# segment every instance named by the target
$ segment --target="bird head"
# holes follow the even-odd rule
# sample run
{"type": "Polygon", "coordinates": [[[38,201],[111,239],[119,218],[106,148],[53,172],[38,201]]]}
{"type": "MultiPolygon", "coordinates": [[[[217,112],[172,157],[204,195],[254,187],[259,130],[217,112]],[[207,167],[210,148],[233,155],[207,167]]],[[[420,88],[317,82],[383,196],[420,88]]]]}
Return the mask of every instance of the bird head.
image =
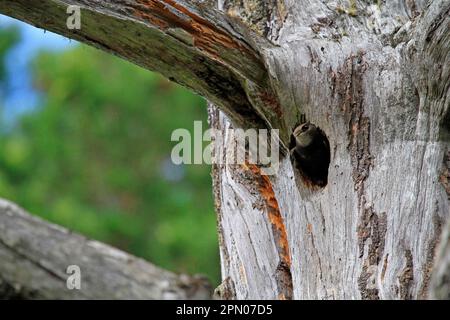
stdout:
{"type": "Polygon", "coordinates": [[[309,122],[306,122],[295,129],[293,134],[295,139],[298,146],[305,147],[311,144],[312,143],[314,138],[317,131],[317,127],[309,122]]]}

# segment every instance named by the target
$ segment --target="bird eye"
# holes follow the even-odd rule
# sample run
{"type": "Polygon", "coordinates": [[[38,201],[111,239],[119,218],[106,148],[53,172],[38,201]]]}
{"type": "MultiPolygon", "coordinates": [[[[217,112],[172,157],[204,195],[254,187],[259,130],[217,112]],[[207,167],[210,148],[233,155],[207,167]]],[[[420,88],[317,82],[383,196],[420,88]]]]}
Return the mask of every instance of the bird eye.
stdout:
{"type": "Polygon", "coordinates": [[[309,128],[308,124],[305,124],[302,128],[302,130],[300,131],[304,132],[308,130],[309,128]]]}

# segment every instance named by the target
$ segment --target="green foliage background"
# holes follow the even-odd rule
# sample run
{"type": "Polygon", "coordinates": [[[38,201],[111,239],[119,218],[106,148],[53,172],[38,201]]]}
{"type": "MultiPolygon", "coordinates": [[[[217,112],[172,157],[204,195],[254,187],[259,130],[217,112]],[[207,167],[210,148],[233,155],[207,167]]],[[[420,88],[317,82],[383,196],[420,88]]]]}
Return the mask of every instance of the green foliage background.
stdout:
{"type": "MultiPolygon", "coordinates": [[[[14,201],[32,213],[93,238],[106,242],[176,272],[205,273],[216,284],[219,280],[219,260],[209,167],[196,165],[184,166],[184,178],[174,182],[164,176],[163,166],[170,161],[171,148],[177,143],[170,141],[172,131],[177,128],[186,128],[192,131],[194,120],[202,120],[206,129],[206,108],[203,99],[155,74],[97,50],[82,45],[62,53],[43,53],[33,62],[33,74],[35,86],[44,93],[45,99],[34,111],[21,117],[11,130],[0,130],[0,197],[14,201]]],[[[2,29],[0,33],[0,59],[17,38],[16,31],[2,29]]],[[[0,67],[0,77],[4,76],[4,63],[0,67]]]]}

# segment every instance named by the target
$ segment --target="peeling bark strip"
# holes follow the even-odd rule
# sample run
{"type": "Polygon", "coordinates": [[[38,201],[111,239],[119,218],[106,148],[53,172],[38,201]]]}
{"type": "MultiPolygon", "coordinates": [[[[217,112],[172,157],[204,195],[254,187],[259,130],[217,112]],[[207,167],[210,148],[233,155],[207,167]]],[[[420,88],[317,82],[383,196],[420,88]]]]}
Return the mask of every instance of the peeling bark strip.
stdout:
{"type": "MultiPolygon", "coordinates": [[[[231,28],[226,15],[214,9],[194,1],[170,0],[125,0],[103,1],[73,0],[44,0],[40,1],[18,0],[1,0],[0,5],[0,12],[10,16],[115,54],[147,69],[161,73],[170,80],[187,87],[220,107],[240,127],[267,128],[267,122],[255,108],[255,101],[250,101],[246,86],[251,86],[254,96],[274,95],[268,85],[267,71],[258,53],[251,47],[237,28],[231,28]],[[81,7],[81,30],[69,30],[66,26],[67,15],[66,10],[68,5],[77,5],[81,7]]],[[[259,99],[259,110],[264,110],[264,99],[259,99]]]]}
{"type": "Polygon", "coordinates": [[[411,293],[410,291],[412,283],[414,279],[413,268],[413,259],[411,250],[407,249],[406,251],[405,249],[405,260],[406,260],[404,269],[403,270],[399,277],[399,293],[400,299],[411,299],[411,293]]]}
{"type": "Polygon", "coordinates": [[[450,3],[447,3],[446,7],[444,7],[442,11],[435,17],[428,27],[428,29],[426,32],[426,39],[425,37],[426,42],[430,42],[436,34],[436,32],[440,27],[444,28],[448,28],[448,24],[450,13],[450,3]],[[447,21],[447,24],[444,23],[447,21]]]}
{"type": "Polygon", "coordinates": [[[268,0],[263,1],[259,0],[225,0],[223,6],[229,16],[238,18],[250,28],[259,34],[264,36],[272,40],[276,40],[283,23],[287,16],[287,12],[284,4],[284,0],[268,0]]]}
{"type": "MultiPolygon", "coordinates": [[[[369,175],[372,164],[372,157],[370,151],[370,119],[364,116],[364,97],[363,76],[368,67],[364,59],[364,53],[360,51],[359,53],[348,58],[343,66],[335,74],[331,71],[332,87],[333,92],[338,98],[339,104],[348,124],[348,137],[349,141],[348,148],[351,160],[353,183],[358,195],[358,205],[360,213],[357,231],[358,235],[359,258],[363,259],[363,267],[358,279],[358,287],[363,299],[379,300],[379,291],[375,283],[370,282],[371,279],[376,279],[379,265],[383,258],[387,225],[386,212],[378,216],[374,211],[372,205],[366,202],[365,188],[364,184],[369,175]],[[364,248],[369,239],[370,241],[367,256],[364,258],[364,248]]],[[[387,267],[387,256],[382,269],[383,278],[387,267]]]]}
{"type": "MultiPolygon", "coordinates": [[[[222,165],[216,164],[212,164],[211,174],[214,199],[214,205],[217,218],[217,223],[218,237],[221,260],[221,266],[222,276],[225,272],[224,269],[229,268],[230,260],[230,255],[224,240],[224,233],[225,231],[222,224],[222,201],[223,201],[220,177],[220,172],[222,168],[222,165]]],[[[216,299],[232,300],[236,299],[236,292],[233,280],[228,276],[215,290],[214,295],[216,299]]],[[[221,128],[220,121],[220,113],[219,109],[210,103],[208,103],[208,121],[210,128],[218,130],[221,128]]],[[[214,152],[219,152],[219,148],[222,148],[216,140],[212,140],[215,145],[214,152]]],[[[215,139],[214,134],[212,139],[215,139]]],[[[216,157],[216,154],[212,155],[216,157]]]]}
{"type": "Polygon", "coordinates": [[[434,264],[435,259],[437,254],[436,249],[439,245],[440,239],[442,232],[443,222],[441,218],[436,214],[433,219],[434,232],[434,236],[428,244],[428,249],[427,253],[426,262],[423,267],[423,283],[419,291],[419,299],[427,299],[429,295],[429,286],[431,279],[431,274],[434,264]]]}
{"type": "MultiPolygon", "coordinates": [[[[370,239],[367,257],[364,261],[364,265],[361,273],[358,279],[358,286],[363,299],[378,300],[379,296],[378,290],[374,283],[369,283],[370,279],[376,279],[378,268],[377,268],[382,259],[385,245],[385,237],[387,229],[387,220],[386,213],[383,213],[379,216],[374,212],[372,206],[364,209],[358,228],[359,257],[363,258],[366,241],[370,239]]],[[[387,266],[387,255],[383,264],[382,277],[383,279],[387,266]]]]}
{"type": "Polygon", "coordinates": [[[358,288],[360,292],[361,296],[362,299],[367,300],[378,300],[380,299],[378,289],[374,286],[373,282],[372,282],[375,276],[373,272],[375,268],[370,268],[369,266],[365,265],[364,265],[361,272],[360,276],[358,278],[358,288]]]}
{"type": "MultiPolygon", "coordinates": [[[[449,82],[450,0],[367,1],[271,0],[0,0],[0,12],[46,29],[84,42],[158,72],[198,93],[220,109],[225,129],[233,122],[233,127],[277,128],[286,147],[295,124],[302,113],[326,131],[334,148],[330,182],[322,191],[313,193],[298,187],[293,168],[286,157],[282,158],[279,174],[269,180],[262,178],[257,167],[232,165],[213,166],[214,190],[219,217],[220,247],[225,297],[265,299],[284,298],[314,299],[331,298],[336,299],[421,298],[427,290],[430,266],[434,263],[436,297],[450,296],[448,234],[442,241],[446,250],[436,266],[434,251],[440,221],[450,216],[448,159],[442,172],[442,155],[447,154],[450,137],[449,82]],[[82,9],[82,30],[71,31],[66,28],[67,5],[79,5],[82,9]]],[[[226,154],[234,147],[226,141],[220,145],[226,154]]],[[[0,289],[10,295],[11,287],[0,283],[0,289]]]]}
{"type": "Polygon", "coordinates": [[[270,181],[268,177],[262,173],[260,168],[254,164],[246,163],[243,167],[245,171],[250,171],[254,175],[252,180],[257,182],[260,194],[264,201],[265,205],[268,210],[268,216],[273,228],[277,245],[282,263],[289,267],[291,266],[291,262],[288,243],[287,236],[282,216],[270,181]]]}
{"type": "Polygon", "coordinates": [[[254,176],[252,180],[258,183],[260,194],[264,201],[268,212],[268,217],[271,224],[277,249],[280,259],[275,276],[278,284],[279,294],[278,299],[292,299],[293,295],[292,275],[290,270],[291,266],[291,261],[288,240],[286,230],[272,186],[268,176],[262,174],[260,168],[256,165],[247,163],[243,169],[250,170],[254,176]]]}
{"type": "Polygon", "coordinates": [[[261,169],[255,164],[246,163],[242,167],[244,171],[251,174],[250,180],[255,182],[258,188],[259,194],[263,201],[264,206],[267,210],[269,220],[272,226],[273,235],[280,260],[275,275],[277,281],[279,292],[278,299],[292,299],[293,295],[292,277],[290,269],[291,267],[291,260],[287,235],[284,223],[272,185],[268,176],[262,174],[261,169]]]}

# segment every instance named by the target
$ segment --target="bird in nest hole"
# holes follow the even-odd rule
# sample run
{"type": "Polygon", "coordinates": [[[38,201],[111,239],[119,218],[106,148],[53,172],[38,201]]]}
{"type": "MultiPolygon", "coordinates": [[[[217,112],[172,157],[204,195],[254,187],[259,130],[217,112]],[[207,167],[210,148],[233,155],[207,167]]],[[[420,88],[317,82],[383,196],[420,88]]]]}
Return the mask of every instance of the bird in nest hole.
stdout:
{"type": "Polygon", "coordinates": [[[328,171],[330,160],[330,147],[329,142],[325,134],[320,128],[309,122],[306,122],[296,127],[292,135],[291,134],[290,147],[289,145],[291,159],[305,181],[310,183],[314,186],[325,187],[327,183],[328,171]]]}

